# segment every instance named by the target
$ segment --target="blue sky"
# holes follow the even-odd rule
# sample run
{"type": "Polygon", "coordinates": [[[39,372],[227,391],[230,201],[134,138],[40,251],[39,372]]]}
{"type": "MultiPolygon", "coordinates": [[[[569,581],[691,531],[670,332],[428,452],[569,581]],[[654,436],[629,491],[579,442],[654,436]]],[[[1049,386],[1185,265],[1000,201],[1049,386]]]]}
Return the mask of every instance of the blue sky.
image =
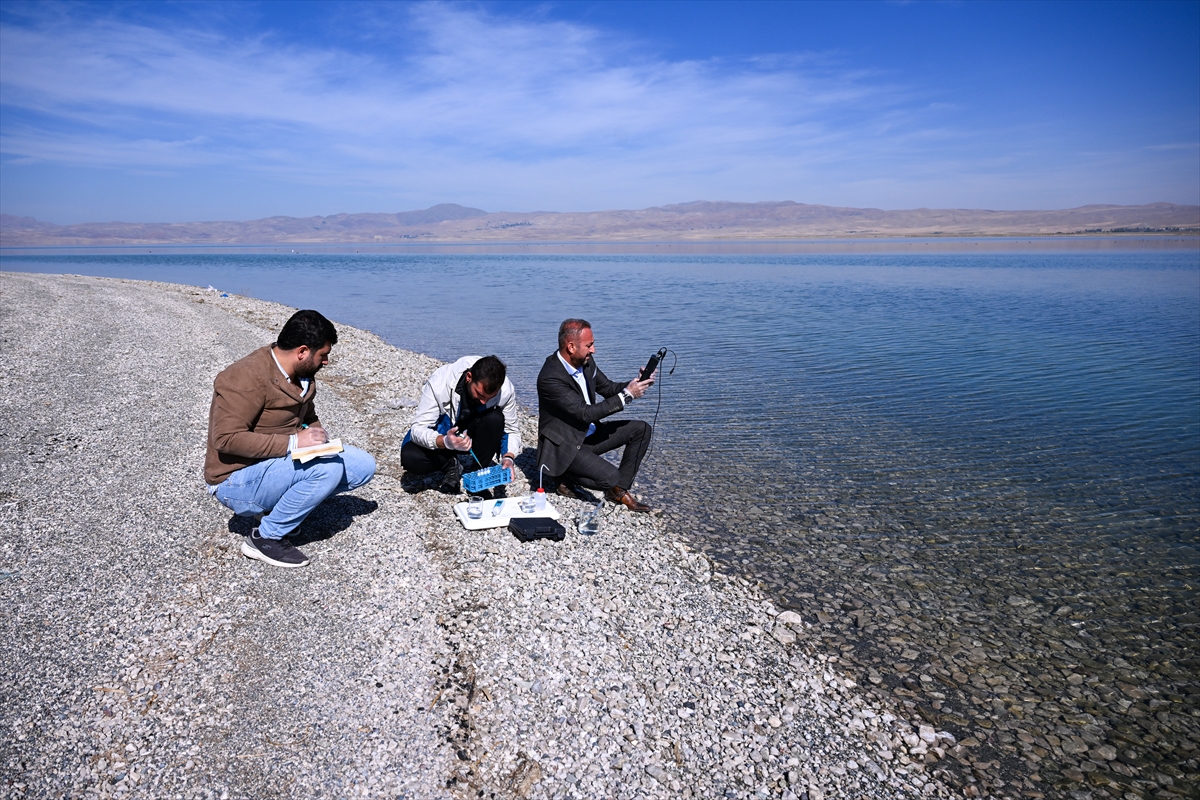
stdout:
{"type": "Polygon", "coordinates": [[[630,209],[695,200],[782,200],[859,207],[1065,208],[1092,203],[1200,202],[1200,2],[1042,3],[629,3],[23,3],[0,4],[0,211],[54,222],[215,220],[417,209],[448,201],[495,211],[630,209]]]}

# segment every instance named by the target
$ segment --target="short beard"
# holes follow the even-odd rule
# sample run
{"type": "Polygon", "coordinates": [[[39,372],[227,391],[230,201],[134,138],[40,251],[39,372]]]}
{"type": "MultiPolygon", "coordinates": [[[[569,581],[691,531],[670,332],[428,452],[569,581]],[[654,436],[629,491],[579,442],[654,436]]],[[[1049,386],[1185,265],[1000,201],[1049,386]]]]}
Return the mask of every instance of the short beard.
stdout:
{"type": "Polygon", "coordinates": [[[298,363],[295,368],[295,377],[298,379],[311,379],[323,367],[317,360],[311,357],[298,363]]]}

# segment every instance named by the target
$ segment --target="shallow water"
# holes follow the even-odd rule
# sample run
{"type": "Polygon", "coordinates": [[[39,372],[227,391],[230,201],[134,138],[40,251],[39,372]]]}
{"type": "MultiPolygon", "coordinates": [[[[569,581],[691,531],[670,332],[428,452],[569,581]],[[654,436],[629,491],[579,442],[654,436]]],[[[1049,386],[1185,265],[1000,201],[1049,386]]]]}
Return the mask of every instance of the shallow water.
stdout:
{"type": "MultiPolygon", "coordinates": [[[[535,406],[534,380],[562,317],[583,316],[595,326],[599,364],[613,380],[627,380],[660,345],[676,352],[679,366],[664,381],[654,449],[638,488],[693,540],[729,567],[761,580],[868,684],[892,693],[940,726],[981,741],[974,759],[994,762],[989,774],[1038,773],[1040,789],[1148,793],[1141,775],[1194,775],[1197,731],[1196,593],[1200,520],[1200,254],[1185,250],[1163,252],[688,256],[238,255],[4,256],[2,269],[104,275],[189,283],[320,310],[336,320],[374,331],[393,344],[444,358],[495,352],[508,363],[523,403],[535,406]]],[[[657,394],[633,407],[636,416],[654,418],[657,394]]]]}

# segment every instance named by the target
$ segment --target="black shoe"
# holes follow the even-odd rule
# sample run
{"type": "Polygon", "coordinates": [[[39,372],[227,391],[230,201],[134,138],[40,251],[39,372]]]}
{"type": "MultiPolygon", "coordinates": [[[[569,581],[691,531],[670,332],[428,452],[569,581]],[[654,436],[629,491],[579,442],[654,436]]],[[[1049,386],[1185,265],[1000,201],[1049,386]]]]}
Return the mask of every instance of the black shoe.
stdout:
{"type": "Polygon", "coordinates": [[[462,468],[456,456],[450,460],[442,475],[439,490],[444,493],[454,495],[459,494],[462,472],[462,468]]]}
{"type": "Polygon", "coordinates": [[[287,568],[296,568],[305,566],[310,562],[302,551],[292,545],[286,537],[277,540],[262,538],[257,527],[243,540],[241,551],[245,557],[256,559],[272,565],[287,568]]]}

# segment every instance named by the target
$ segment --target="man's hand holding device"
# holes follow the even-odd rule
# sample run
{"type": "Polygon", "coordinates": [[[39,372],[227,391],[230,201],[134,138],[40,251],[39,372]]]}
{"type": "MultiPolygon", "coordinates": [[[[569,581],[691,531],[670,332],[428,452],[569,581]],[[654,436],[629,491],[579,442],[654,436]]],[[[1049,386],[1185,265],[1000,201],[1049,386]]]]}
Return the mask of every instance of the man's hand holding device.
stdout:
{"type": "Polygon", "coordinates": [[[657,378],[657,368],[667,351],[663,348],[649,358],[647,365],[639,373],[639,377],[628,384],[626,390],[632,399],[641,398],[657,378]]]}

